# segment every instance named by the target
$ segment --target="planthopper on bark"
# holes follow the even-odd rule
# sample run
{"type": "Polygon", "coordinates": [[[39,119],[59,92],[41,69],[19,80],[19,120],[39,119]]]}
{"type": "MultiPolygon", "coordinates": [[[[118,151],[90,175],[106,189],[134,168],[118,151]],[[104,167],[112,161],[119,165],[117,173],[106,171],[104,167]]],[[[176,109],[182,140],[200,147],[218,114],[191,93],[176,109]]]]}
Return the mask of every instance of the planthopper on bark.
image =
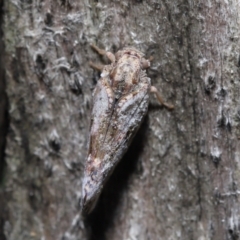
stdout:
{"type": "Polygon", "coordinates": [[[143,119],[147,112],[149,103],[149,97],[150,93],[154,93],[161,104],[170,110],[174,108],[172,105],[165,103],[155,87],[151,86],[151,80],[147,77],[145,69],[150,67],[150,61],[144,58],[144,54],[134,48],[125,48],[119,51],[115,54],[100,49],[94,45],[91,46],[100,54],[106,56],[112,61],[110,65],[101,66],[90,62],[91,67],[102,71],[100,78],[93,93],[93,106],[91,118],[89,145],[88,154],[85,166],[82,190],[82,200],[81,205],[83,214],[87,214],[91,212],[95,206],[105,184],[107,180],[122,157],[128,148],[133,138],[141,124],[143,119]]]}

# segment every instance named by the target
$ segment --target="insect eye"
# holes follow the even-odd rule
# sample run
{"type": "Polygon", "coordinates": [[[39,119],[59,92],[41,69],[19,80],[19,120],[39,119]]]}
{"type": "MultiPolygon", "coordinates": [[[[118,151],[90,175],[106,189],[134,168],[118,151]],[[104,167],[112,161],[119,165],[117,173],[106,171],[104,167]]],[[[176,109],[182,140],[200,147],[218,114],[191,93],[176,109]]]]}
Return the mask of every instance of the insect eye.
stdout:
{"type": "Polygon", "coordinates": [[[144,69],[148,68],[149,66],[150,68],[150,62],[148,60],[144,59],[142,59],[141,63],[141,67],[144,69]]]}

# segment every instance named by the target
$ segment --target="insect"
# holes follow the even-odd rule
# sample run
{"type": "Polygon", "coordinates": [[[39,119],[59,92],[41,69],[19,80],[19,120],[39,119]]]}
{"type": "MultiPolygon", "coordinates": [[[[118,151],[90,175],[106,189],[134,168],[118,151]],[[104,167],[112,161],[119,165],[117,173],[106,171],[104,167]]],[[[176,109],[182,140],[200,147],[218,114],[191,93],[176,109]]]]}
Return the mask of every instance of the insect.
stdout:
{"type": "Polygon", "coordinates": [[[94,208],[105,184],[107,180],[122,157],[128,148],[143,119],[147,112],[149,103],[149,97],[150,93],[154,93],[162,105],[171,110],[174,106],[165,103],[155,87],[151,86],[151,80],[147,77],[145,69],[150,67],[150,61],[144,58],[144,54],[134,48],[126,48],[119,51],[115,54],[100,49],[94,45],[92,46],[99,54],[107,56],[112,64],[103,66],[90,63],[91,67],[102,71],[100,78],[93,93],[93,105],[91,119],[90,133],[88,154],[85,166],[82,190],[82,212],[86,214],[90,213],[94,208]]]}

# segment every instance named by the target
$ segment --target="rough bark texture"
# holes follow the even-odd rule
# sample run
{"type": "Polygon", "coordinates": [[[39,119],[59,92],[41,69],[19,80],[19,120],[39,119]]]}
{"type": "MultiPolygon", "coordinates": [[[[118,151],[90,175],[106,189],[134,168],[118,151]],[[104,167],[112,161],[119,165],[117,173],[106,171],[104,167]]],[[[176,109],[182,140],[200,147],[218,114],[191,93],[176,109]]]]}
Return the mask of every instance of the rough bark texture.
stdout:
{"type": "Polygon", "coordinates": [[[2,207],[5,203],[3,198],[1,197],[3,192],[4,195],[4,172],[5,162],[4,151],[6,142],[7,126],[8,122],[7,115],[7,98],[5,90],[5,73],[4,66],[5,68],[4,59],[4,49],[3,32],[1,27],[3,24],[3,1],[0,0],[0,207],[0,238],[1,240],[5,240],[4,229],[5,221],[7,216],[6,215],[6,208],[2,207]]]}
{"type": "Polygon", "coordinates": [[[9,103],[9,125],[5,155],[4,183],[1,187],[1,201],[4,211],[0,211],[0,229],[3,239],[19,240],[40,239],[51,240],[136,239],[140,240],[153,239],[233,239],[239,239],[239,214],[240,148],[239,144],[240,128],[239,88],[240,84],[240,42],[239,38],[240,12],[239,1],[226,1],[222,0],[204,1],[166,0],[130,1],[120,0],[88,1],[58,0],[35,1],[5,0],[4,5],[5,14],[2,28],[4,33],[6,89],[9,103]],[[110,179],[93,213],[85,219],[80,214],[79,204],[84,163],[86,155],[91,106],[91,94],[99,75],[89,67],[88,61],[102,62],[107,60],[98,56],[90,47],[90,42],[113,52],[125,46],[133,46],[153,57],[152,65],[148,72],[154,86],[158,88],[167,100],[175,105],[175,110],[170,112],[160,107],[152,97],[149,113],[130,148],[110,179]]]}

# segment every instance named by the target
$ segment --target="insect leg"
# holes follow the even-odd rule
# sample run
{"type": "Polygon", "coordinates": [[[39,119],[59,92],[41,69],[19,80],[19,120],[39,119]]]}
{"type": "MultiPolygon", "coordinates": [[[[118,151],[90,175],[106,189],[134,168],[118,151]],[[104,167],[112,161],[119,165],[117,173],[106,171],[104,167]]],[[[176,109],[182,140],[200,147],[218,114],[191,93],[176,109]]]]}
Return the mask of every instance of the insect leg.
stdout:
{"type": "Polygon", "coordinates": [[[153,56],[151,56],[147,59],[143,58],[141,62],[141,67],[144,69],[146,69],[150,67],[150,64],[153,60],[154,59],[153,56]]]}
{"type": "Polygon", "coordinates": [[[174,106],[170,104],[166,103],[165,102],[156,88],[157,87],[151,86],[150,92],[155,94],[159,102],[165,107],[170,110],[174,109],[174,106]]]}
{"type": "Polygon", "coordinates": [[[102,55],[106,55],[111,62],[115,62],[115,55],[113,53],[109,52],[106,51],[97,47],[96,45],[92,44],[91,43],[91,47],[99,54],[102,55]]]}
{"type": "Polygon", "coordinates": [[[103,71],[104,65],[100,64],[96,64],[90,61],[89,63],[90,67],[98,71],[102,72],[103,71]]]}

